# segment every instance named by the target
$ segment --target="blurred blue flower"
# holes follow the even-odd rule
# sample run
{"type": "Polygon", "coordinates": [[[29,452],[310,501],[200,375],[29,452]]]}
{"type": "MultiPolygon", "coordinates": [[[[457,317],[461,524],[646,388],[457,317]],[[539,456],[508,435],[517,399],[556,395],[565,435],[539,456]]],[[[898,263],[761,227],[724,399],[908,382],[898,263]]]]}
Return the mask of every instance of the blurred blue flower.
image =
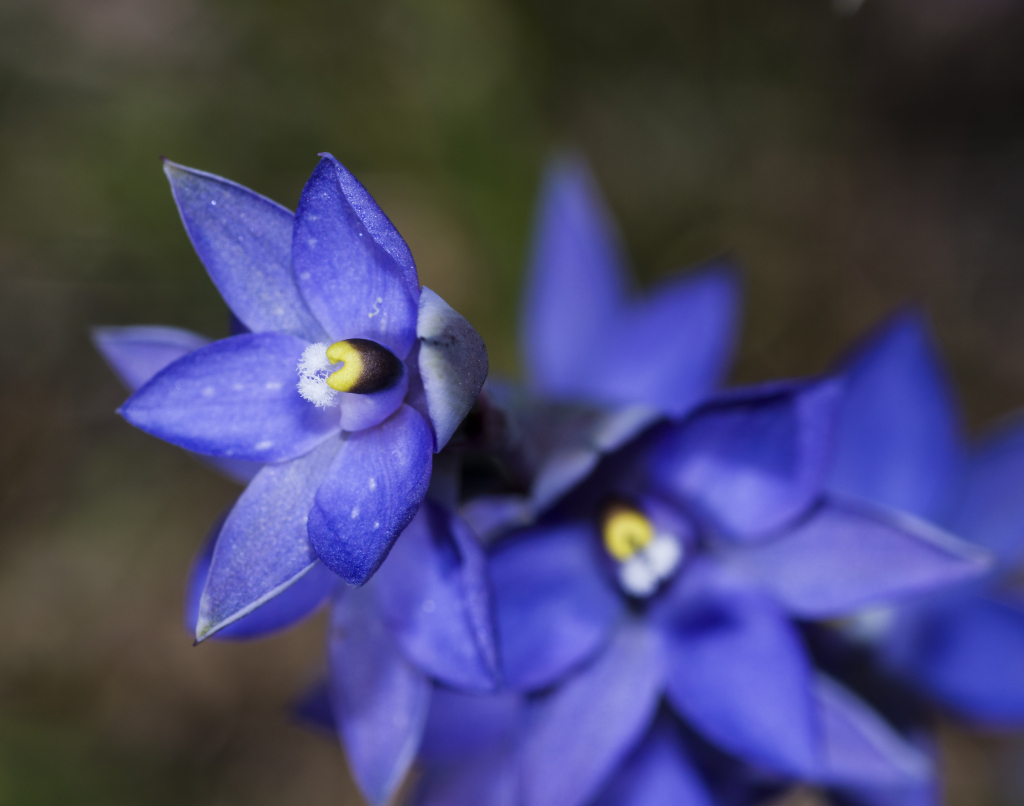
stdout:
{"type": "MultiPolygon", "coordinates": [[[[219,291],[246,332],[199,347],[176,359],[140,387],[119,410],[129,423],[186,449],[220,459],[262,464],[220,529],[199,610],[197,638],[201,640],[247,614],[310,573],[320,561],[351,584],[363,584],[372,576],[423,500],[431,474],[432,454],[443,447],[473,403],[487,373],[486,350],[474,329],[429,289],[420,289],[412,256],[398,232],[358,181],[330,155],[324,155],[303,191],[296,214],[230,181],[168,162],[164,165],[187,232],[219,291]]],[[[107,330],[97,333],[97,342],[131,386],[188,339],[179,331],[107,330]]]]}
{"type": "Polygon", "coordinates": [[[914,764],[887,764],[881,774],[864,759],[839,757],[832,745],[848,735],[828,720],[864,722],[848,714],[848,701],[817,679],[793,620],[828,620],[879,602],[975,577],[987,568],[987,553],[925,524],[824,493],[834,422],[841,399],[841,383],[828,380],[740,390],[715,397],[679,420],[655,426],[630,446],[606,458],[597,472],[536,525],[497,543],[490,559],[504,680],[509,689],[531,695],[530,728],[522,739],[523,803],[535,806],[589,803],[648,732],[662,699],[704,739],[751,764],[800,779],[834,784],[891,785],[894,768],[915,786],[930,781],[928,760],[900,745],[914,764]]]}
{"type": "Polygon", "coordinates": [[[933,521],[991,550],[997,559],[992,574],[982,581],[896,608],[875,609],[862,614],[852,625],[862,636],[877,644],[887,664],[952,711],[975,722],[997,726],[1024,724],[1024,599],[1013,583],[1024,554],[1024,427],[1020,421],[1008,423],[973,446],[966,445],[954,392],[920,315],[905,313],[890,321],[847,360],[848,393],[841,417],[836,462],[830,477],[831,489],[933,521]]]}

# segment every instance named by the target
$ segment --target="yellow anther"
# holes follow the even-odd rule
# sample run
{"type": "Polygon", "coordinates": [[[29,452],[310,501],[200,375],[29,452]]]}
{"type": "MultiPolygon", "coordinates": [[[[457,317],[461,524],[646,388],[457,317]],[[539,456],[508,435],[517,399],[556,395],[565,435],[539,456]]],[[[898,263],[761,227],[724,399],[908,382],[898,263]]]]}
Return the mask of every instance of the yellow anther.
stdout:
{"type": "Polygon", "coordinates": [[[602,537],[606,549],[611,556],[621,562],[627,560],[650,543],[654,535],[653,525],[642,513],[633,508],[621,505],[614,505],[606,511],[602,525],[602,537]]]}
{"type": "Polygon", "coordinates": [[[331,374],[327,379],[328,387],[340,392],[349,392],[358,384],[363,375],[363,360],[361,352],[349,341],[339,341],[329,346],[326,352],[327,357],[332,364],[343,362],[342,368],[331,374]]]}

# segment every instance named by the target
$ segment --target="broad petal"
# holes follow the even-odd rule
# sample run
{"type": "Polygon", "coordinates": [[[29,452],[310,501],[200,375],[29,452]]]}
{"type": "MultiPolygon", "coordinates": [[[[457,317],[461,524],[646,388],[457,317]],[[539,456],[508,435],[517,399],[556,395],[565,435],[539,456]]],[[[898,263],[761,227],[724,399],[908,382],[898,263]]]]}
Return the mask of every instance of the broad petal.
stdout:
{"type": "Polygon", "coordinates": [[[417,310],[416,297],[411,294],[401,268],[384,248],[376,242],[347,199],[333,158],[325,157],[320,161],[303,190],[296,215],[292,244],[292,259],[297,283],[307,304],[332,339],[366,338],[384,345],[403,360],[415,341],[417,310]]]}
{"type": "Polygon", "coordinates": [[[970,457],[961,502],[951,523],[952,531],[992,549],[1006,565],[1018,563],[1024,556],[1024,482],[1024,422],[1018,420],[988,437],[970,457]]]}
{"type": "Polygon", "coordinates": [[[412,802],[418,806],[520,806],[520,780],[516,754],[511,747],[498,747],[484,753],[480,753],[444,764],[432,765],[426,772],[416,797],[412,802]]]}
{"type": "Polygon", "coordinates": [[[820,507],[812,516],[778,538],[734,549],[727,554],[729,563],[756,581],[785,608],[799,618],[818,619],[848,614],[862,607],[924,592],[982,575],[990,566],[987,552],[911,516],[870,508],[862,504],[831,502],[820,507]]]}
{"type": "Polygon", "coordinates": [[[705,784],[689,758],[689,754],[670,719],[661,716],[649,734],[615,775],[601,796],[594,802],[594,806],[711,806],[714,802],[705,784]]]}
{"type": "Polygon", "coordinates": [[[624,609],[620,596],[603,573],[597,553],[597,538],[587,524],[533,529],[498,545],[491,557],[490,569],[505,683],[512,689],[529,690],[541,688],[557,681],[599,651],[607,642],[624,609]]]}
{"type": "Polygon", "coordinates": [[[376,427],[343,436],[341,447],[316,495],[307,526],[310,539],[318,557],[332,570],[354,586],[364,584],[379,567],[399,535],[411,521],[422,501],[430,480],[433,437],[423,417],[404,404],[388,420],[376,427]]]}
{"type": "Polygon", "coordinates": [[[331,161],[335,169],[340,186],[347,201],[371,236],[395,261],[400,268],[410,294],[416,296],[420,287],[415,263],[410,249],[393,224],[363,185],[338,160],[328,153],[322,153],[321,156],[331,161]]]}
{"type": "Polygon", "coordinates": [[[371,590],[349,591],[337,598],[333,607],[328,651],[331,674],[331,699],[336,724],[353,776],[367,800],[374,806],[382,806],[392,798],[412,764],[421,740],[430,703],[431,687],[429,680],[403,657],[376,607],[376,600],[371,590]]]}
{"type": "Polygon", "coordinates": [[[291,253],[293,216],[286,208],[238,184],[214,175],[165,161],[164,168],[183,222],[192,244],[221,295],[234,314],[253,332],[280,332],[293,334],[314,342],[321,340],[323,332],[305,304],[292,273],[291,253]]]}
{"type": "Polygon", "coordinates": [[[641,623],[630,621],[620,625],[606,649],[590,664],[569,678],[537,702],[523,745],[522,757],[524,806],[581,806],[591,801],[645,734],[654,716],[661,696],[664,677],[661,650],[657,637],[641,623]]]}
{"type": "Polygon", "coordinates": [[[403,653],[424,672],[446,684],[470,690],[486,691],[495,688],[498,673],[494,631],[490,610],[490,591],[485,575],[485,559],[482,548],[461,522],[432,502],[426,501],[390,553],[388,562],[379,570],[375,586],[382,613],[403,653]]]}
{"type": "Polygon", "coordinates": [[[482,339],[469,322],[429,288],[424,287],[420,292],[416,335],[419,341],[418,362],[419,375],[423,386],[427,411],[436,439],[435,451],[441,450],[473,406],[487,377],[488,369],[487,351],[482,339]]]}
{"type": "Polygon", "coordinates": [[[846,789],[859,790],[911,790],[936,787],[937,782],[930,758],[904,739],[865,703],[832,679],[819,675],[815,685],[815,696],[823,731],[825,754],[822,774],[815,777],[821,782],[846,789]]]}
{"type": "Polygon", "coordinates": [[[96,327],[91,332],[93,343],[126,388],[133,392],[167,366],[188,353],[206,345],[211,341],[200,334],[179,328],[160,326],[128,326],[124,327],[96,327]]]}
{"type": "Polygon", "coordinates": [[[435,687],[419,755],[429,763],[452,761],[491,751],[495,748],[513,743],[517,739],[522,723],[525,701],[522,696],[509,692],[503,692],[483,695],[439,687],[435,687]]]}
{"type": "Polygon", "coordinates": [[[758,387],[722,396],[698,409],[690,418],[667,429],[650,458],[650,476],[663,493],[702,515],[728,537],[744,541],[756,540],[792,521],[806,511],[821,494],[829,453],[833,421],[841,395],[841,383],[831,380],[808,384],[792,384],[758,387]]]}
{"type": "Polygon", "coordinates": [[[563,158],[550,163],[542,184],[525,295],[521,334],[527,374],[536,389],[552,397],[573,398],[585,396],[589,373],[588,353],[597,334],[617,313],[624,295],[624,254],[614,223],[584,162],[578,158],[563,158]]]}
{"type": "MultiPolygon", "coordinates": [[[[209,636],[215,640],[247,640],[265,637],[290,627],[317,611],[339,584],[338,578],[319,562],[312,568],[280,593],[252,611],[209,636]]],[[[191,565],[186,591],[185,614],[185,627],[188,634],[195,635],[199,616],[200,598],[207,581],[216,538],[220,531],[220,522],[191,565]]]]}
{"type": "Polygon", "coordinates": [[[820,742],[815,716],[809,660],[795,629],[771,599],[722,573],[707,561],[697,561],[684,571],[677,582],[656,605],[653,616],[663,627],[667,663],[666,684],[668,699],[675,709],[711,742],[751,763],[801,777],[818,769],[820,742]]]}
{"type": "Polygon", "coordinates": [[[296,583],[319,564],[307,535],[306,522],[316,491],[340,447],[340,440],[329,440],[304,456],[287,463],[268,465],[261,470],[242,494],[228,516],[220,532],[200,604],[195,637],[200,641],[250,613],[296,583]]]}
{"type": "Polygon", "coordinates": [[[887,324],[847,362],[845,374],[848,381],[838,424],[835,456],[829,479],[829,487],[839,494],[861,498],[932,520],[941,520],[951,512],[951,504],[961,479],[963,456],[958,410],[951,384],[920,314],[902,314],[887,324]]]}
{"type": "Polygon", "coordinates": [[[1024,608],[1010,603],[978,596],[952,598],[948,601],[903,614],[886,640],[886,655],[895,668],[924,688],[932,698],[959,715],[980,724],[1001,727],[1018,727],[1024,724],[1024,608]]]}
{"type": "Polygon", "coordinates": [[[723,264],[661,283],[626,308],[615,323],[607,323],[593,339],[589,354],[592,359],[585,383],[586,398],[613,404],[643,404],[665,413],[681,415],[711,391],[724,375],[735,342],[739,292],[737,277],[732,267],[723,264]]]}
{"type": "Polygon", "coordinates": [[[303,455],[339,429],[336,412],[317,408],[298,395],[296,366],[306,343],[295,336],[265,333],[240,335],[221,340],[190,353],[167,367],[129,398],[119,411],[129,423],[170,443],[198,453],[258,462],[281,462],[303,455]]]}

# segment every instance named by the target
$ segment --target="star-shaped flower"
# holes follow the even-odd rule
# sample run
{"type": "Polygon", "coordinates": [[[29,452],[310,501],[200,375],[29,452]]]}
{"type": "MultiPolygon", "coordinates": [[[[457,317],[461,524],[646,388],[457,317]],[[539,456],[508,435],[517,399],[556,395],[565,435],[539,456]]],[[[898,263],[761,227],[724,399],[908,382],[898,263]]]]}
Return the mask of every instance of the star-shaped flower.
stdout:
{"type": "MultiPolygon", "coordinates": [[[[371,577],[420,506],[430,478],[433,453],[443,447],[474,402],[487,374],[486,348],[473,328],[432,291],[420,287],[409,247],[361,184],[334,157],[324,155],[303,191],[296,214],[228,180],[167,162],[165,167],[184,225],[208,273],[246,332],[199,347],[169,364],[134,393],[119,411],[133,425],[191,451],[221,460],[262,464],[221,528],[200,608],[197,635],[200,640],[240,618],[304,577],[321,562],[352,585],[363,584],[371,577]]],[[[106,331],[97,340],[124,356],[127,333],[106,331]]]]}

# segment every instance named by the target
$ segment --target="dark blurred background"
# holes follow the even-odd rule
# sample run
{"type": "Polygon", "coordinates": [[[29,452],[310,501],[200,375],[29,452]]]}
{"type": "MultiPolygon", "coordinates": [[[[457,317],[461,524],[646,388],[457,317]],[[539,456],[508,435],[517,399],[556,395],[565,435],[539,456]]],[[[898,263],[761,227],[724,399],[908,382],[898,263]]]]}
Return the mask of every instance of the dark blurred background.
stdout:
{"type": "MultiPolygon", "coordinates": [[[[159,155],[235,179],[292,207],[321,150],[331,150],[363,180],[411,243],[423,280],[469,317],[487,340],[494,370],[515,375],[517,302],[538,173],[553,146],[577,146],[588,156],[621,224],[641,282],[726,251],[744,266],[748,304],[735,380],[820,371],[865,329],[902,303],[922,303],[953,368],[973,430],[1024,404],[1024,15],[1015,0],[776,0],[344,0],[0,0],[0,640],[0,802],[23,804],[341,804],[357,802],[338,748],[291,725],[284,706],[316,674],[321,655],[322,621],[257,645],[191,644],[181,626],[180,597],[188,561],[210,524],[238,490],[178,451],[129,428],[112,413],[125,395],[87,340],[92,324],[164,323],[224,336],[227,313],[184,236],[159,165],[159,155]]],[[[982,806],[1023,802],[1016,740],[944,729],[950,804],[982,806]]]]}

